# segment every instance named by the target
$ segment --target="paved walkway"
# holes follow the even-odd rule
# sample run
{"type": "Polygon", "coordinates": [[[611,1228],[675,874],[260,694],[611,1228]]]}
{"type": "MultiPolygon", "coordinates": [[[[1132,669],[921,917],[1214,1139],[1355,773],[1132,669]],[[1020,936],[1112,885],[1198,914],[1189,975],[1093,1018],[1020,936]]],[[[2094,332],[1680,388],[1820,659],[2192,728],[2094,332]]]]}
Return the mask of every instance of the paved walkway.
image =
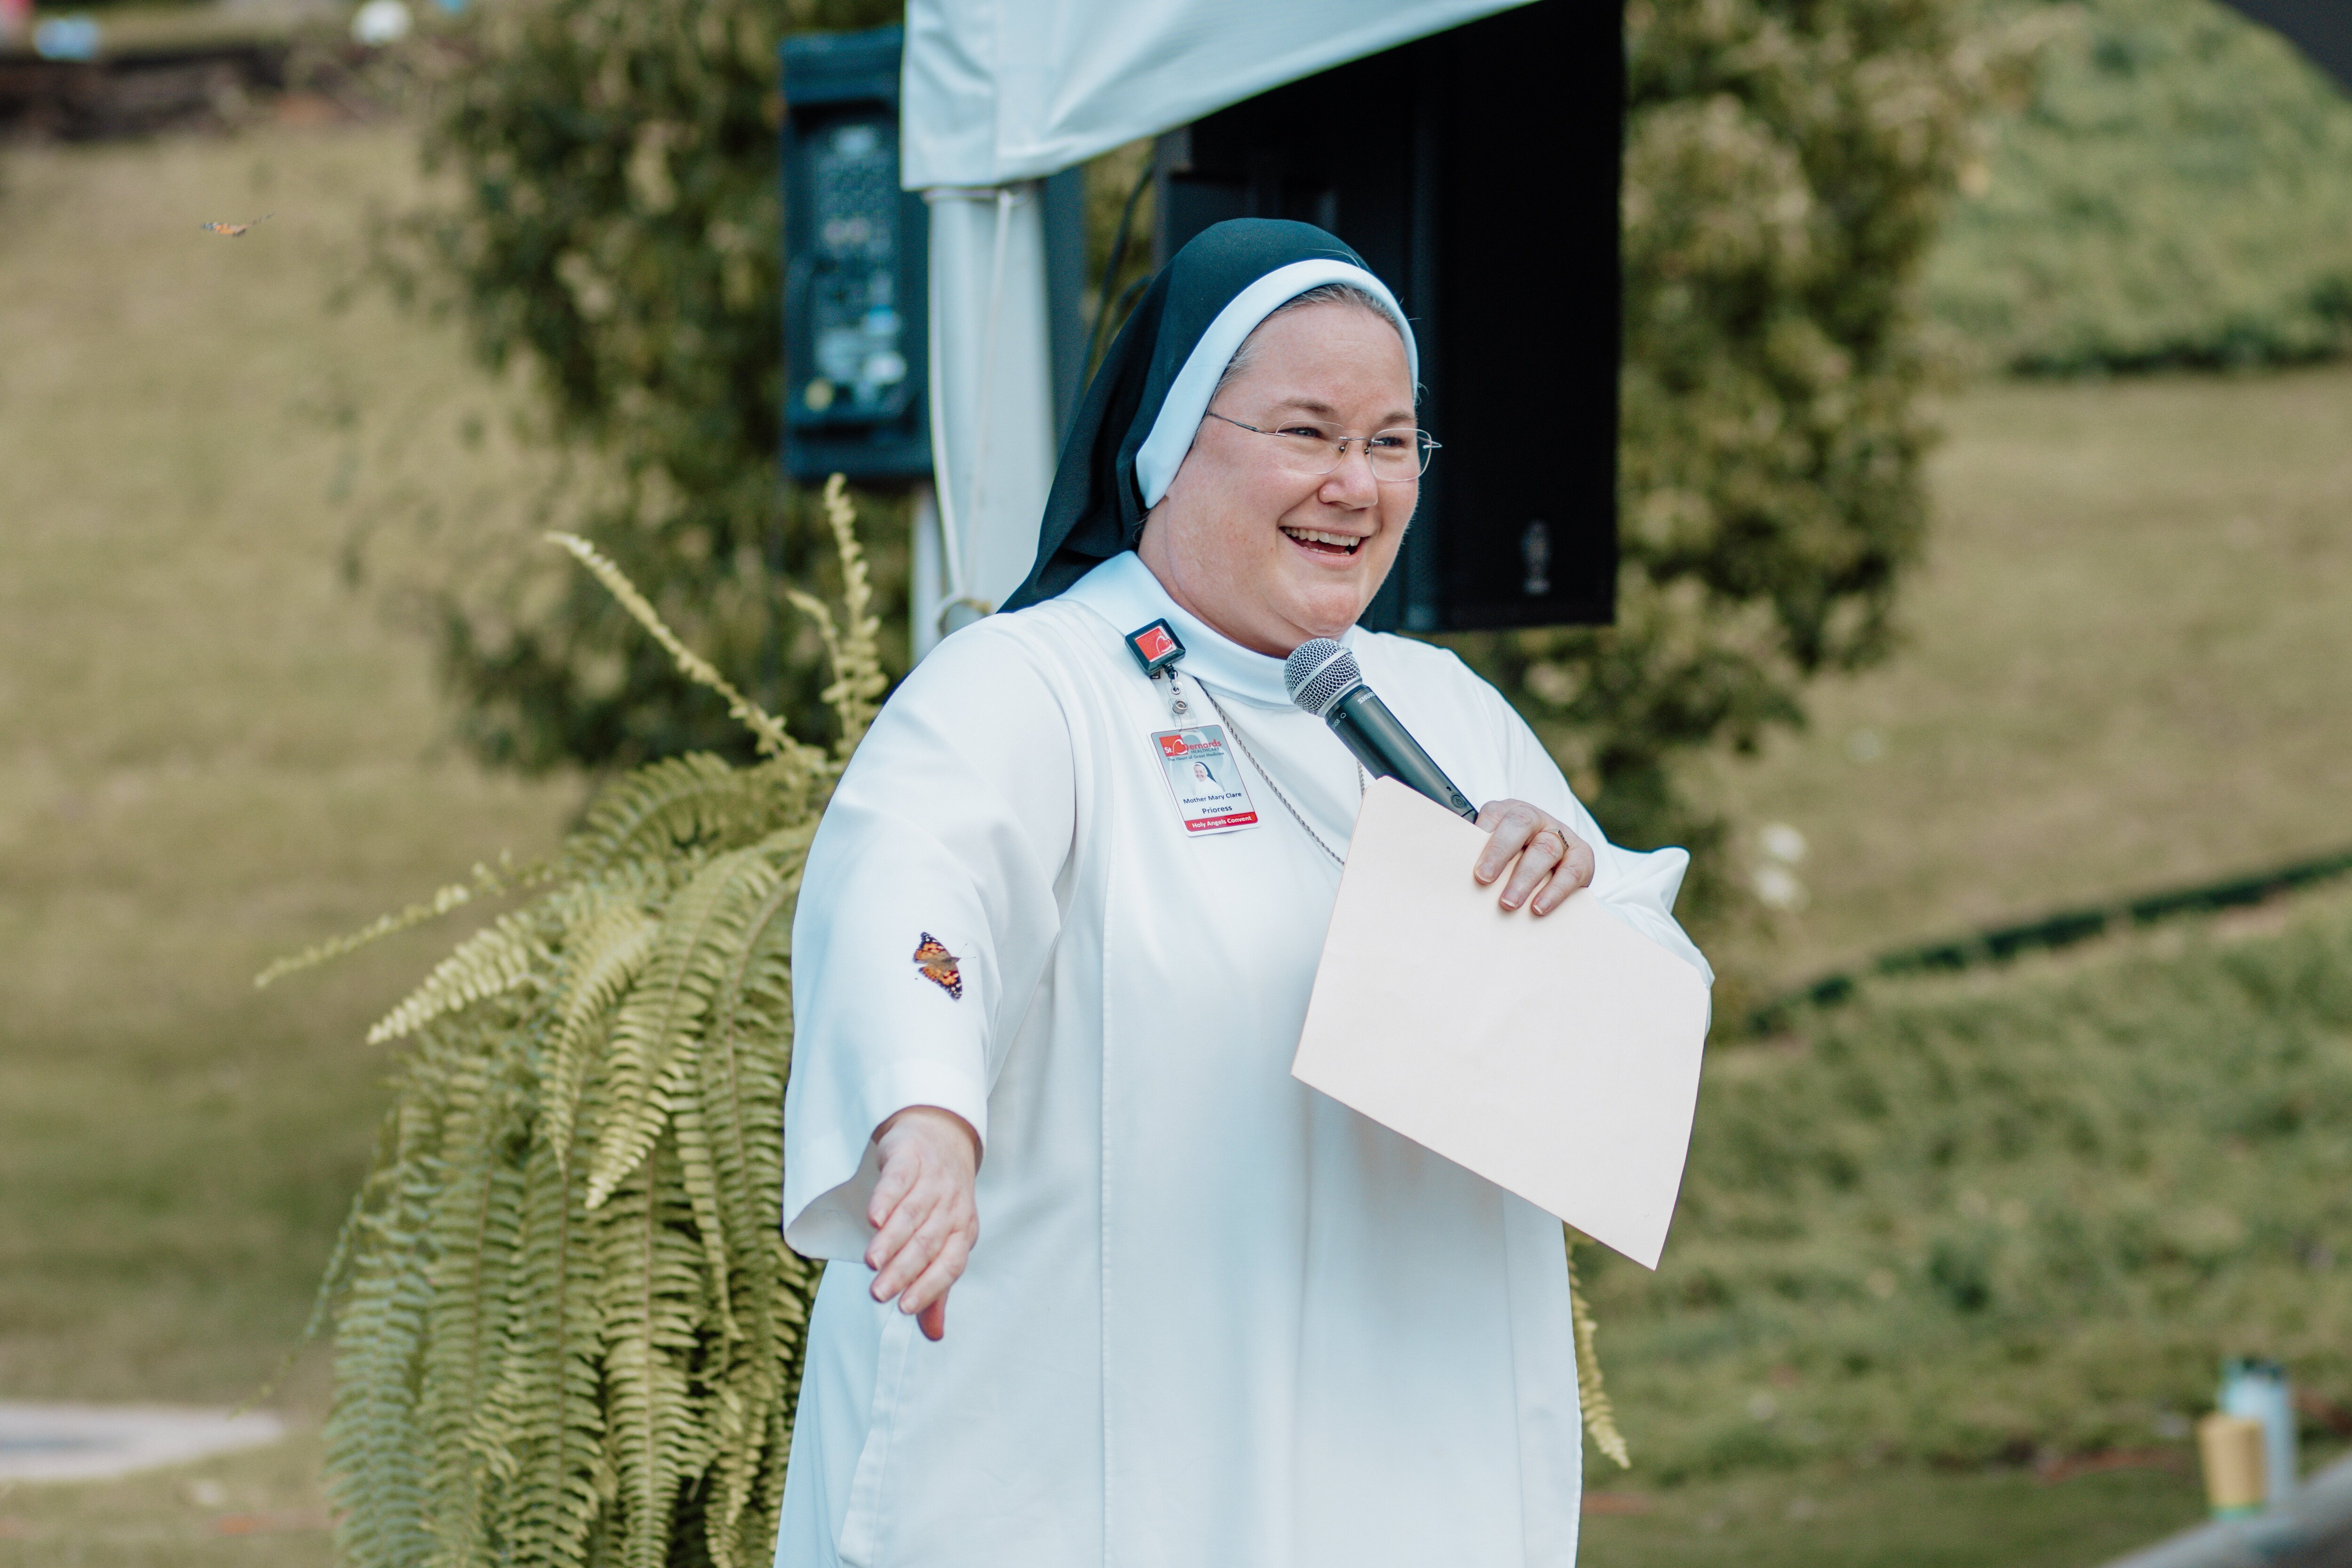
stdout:
{"type": "Polygon", "coordinates": [[[176,1407],[0,1403],[0,1482],[96,1479],[199,1458],[212,1454],[276,1443],[286,1435],[281,1423],[272,1415],[176,1407]]]}

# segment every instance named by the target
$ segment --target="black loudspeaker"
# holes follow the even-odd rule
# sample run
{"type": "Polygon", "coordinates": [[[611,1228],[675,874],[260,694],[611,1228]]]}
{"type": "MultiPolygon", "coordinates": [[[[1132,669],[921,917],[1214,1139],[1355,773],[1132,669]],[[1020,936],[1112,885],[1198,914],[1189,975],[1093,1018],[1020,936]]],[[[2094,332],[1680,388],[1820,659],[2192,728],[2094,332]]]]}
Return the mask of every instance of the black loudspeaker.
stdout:
{"type": "MultiPolygon", "coordinates": [[[[836,470],[866,484],[930,478],[932,460],[929,418],[929,213],[921,195],[899,189],[899,95],[904,28],[894,25],[854,33],[806,33],[785,38],[779,48],[786,110],[782,131],[785,350],[784,466],[793,479],[814,484],[836,470]]],[[[1056,430],[1066,428],[1080,390],[1087,336],[1079,311],[1086,253],[1084,171],[1073,167],[1041,182],[1049,306],[1049,347],[1056,430]]]]}
{"type": "Polygon", "coordinates": [[[898,100],[902,28],[890,26],[858,33],[800,35],[782,41],[781,51],[786,112],[782,132],[784,230],[785,394],[783,447],[786,471],[803,482],[819,482],[835,470],[864,482],[928,476],[931,467],[928,402],[928,215],[920,196],[899,190],[898,100]]]}
{"type": "Polygon", "coordinates": [[[1372,628],[1430,631],[1610,623],[1613,618],[1620,320],[1619,192],[1625,86],[1621,5],[1608,0],[1541,0],[1275,89],[1161,138],[1156,164],[1160,259],[1213,222],[1247,216],[1304,219],[1340,235],[1392,289],[1414,321],[1422,359],[1422,423],[1442,441],[1397,569],[1363,619],[1372,628]]]}
{"type": "Polygon", "coordinates": [[[2352,6],[2342,0],[2227,0],[2239,12],[2283,35],[2348,90],[2352,92],[2352,6]]]}

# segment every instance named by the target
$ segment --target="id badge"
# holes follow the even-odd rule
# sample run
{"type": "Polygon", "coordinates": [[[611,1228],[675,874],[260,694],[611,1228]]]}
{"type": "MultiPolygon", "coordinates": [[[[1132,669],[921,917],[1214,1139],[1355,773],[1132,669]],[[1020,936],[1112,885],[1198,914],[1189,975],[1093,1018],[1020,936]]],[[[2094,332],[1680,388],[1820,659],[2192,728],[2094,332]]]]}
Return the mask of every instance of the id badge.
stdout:
{"type": "Polygon", "coordinates": [[[1226,832],[1255,826],[1259,822],[1242,779],[1239,764],[1227,744],[1221,726],[1212,724],[1155,733],[1151,740],[1176,803],[1180,819],[1188,835],[1204,835],[1226,832]]]}

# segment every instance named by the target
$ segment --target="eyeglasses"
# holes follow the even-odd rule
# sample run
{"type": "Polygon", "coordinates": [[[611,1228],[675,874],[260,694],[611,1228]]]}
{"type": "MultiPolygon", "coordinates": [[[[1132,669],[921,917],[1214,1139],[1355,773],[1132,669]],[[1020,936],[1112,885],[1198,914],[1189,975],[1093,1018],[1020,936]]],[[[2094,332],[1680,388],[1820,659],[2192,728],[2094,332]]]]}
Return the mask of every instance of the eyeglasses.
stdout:
{"type": "Polygon", "coordinates": [[[1426,431],[1412,427],[1389,428],[1368,436],[1335,436],[1314,423],[1293,424],[1270,431],[1209,411],[1207,416],[1248,432],[1270,437],[1284,468],[1299,478],[1320,478],[1334,472],[1346,459],[1351,444],[1362,447],[1375,479],[1383,483],[1411,482],[1424,473],[1434,451],[1442,445],[1426,431]]]}

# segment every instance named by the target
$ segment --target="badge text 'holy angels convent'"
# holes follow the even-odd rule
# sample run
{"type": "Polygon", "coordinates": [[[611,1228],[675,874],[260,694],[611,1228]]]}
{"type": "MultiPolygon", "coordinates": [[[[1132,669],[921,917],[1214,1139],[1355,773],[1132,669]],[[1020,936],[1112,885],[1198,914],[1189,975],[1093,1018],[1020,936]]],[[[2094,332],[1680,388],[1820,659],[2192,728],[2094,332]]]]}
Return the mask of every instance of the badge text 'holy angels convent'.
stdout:
{"type": "Polygon", "coordinates": [[[1385,778],[1364,797],[1292,1072],[1297,1079],[1515,1194],[1648,1268],[1658,1264],[1687,1155],[1708,1013],[1707,986],[1693,965],[1610,913],[1588,889],[1541,919],[1499,909],[1496,888],[1477,884],[1470,871],[1485,837],[1479,829],[1385,778]]]}

